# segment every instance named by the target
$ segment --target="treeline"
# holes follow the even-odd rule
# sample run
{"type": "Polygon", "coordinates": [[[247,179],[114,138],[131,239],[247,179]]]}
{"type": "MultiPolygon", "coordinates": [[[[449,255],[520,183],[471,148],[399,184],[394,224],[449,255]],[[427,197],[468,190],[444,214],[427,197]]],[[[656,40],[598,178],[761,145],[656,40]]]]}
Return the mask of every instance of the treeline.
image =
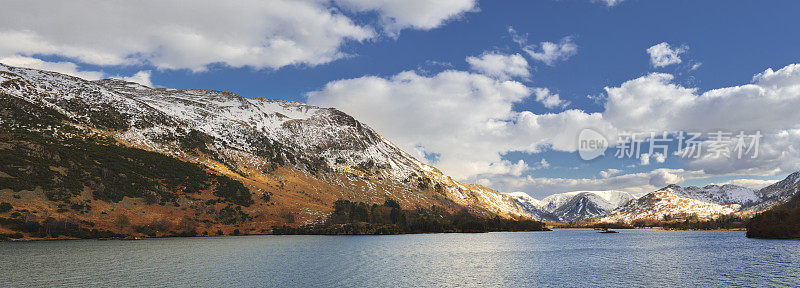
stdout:
{"type": "Polygon", "coordinates": [[[310,234],[333,235],[371,235],[394,234],[430,233],[469,233],[507,231],[549,231],[542,222],[531,220],[515,220],[498,217],[480,217],[465,210],[461,210],[455,213],[451,213],[440,207],[435,205],[428,209],[403,210],[395,200],[388,199],[381,205],[375,204],[371,205],[361,202],[352,202],[345,200],[339,200],[334,203],[334,212],[321,224],[297,227],[283,226],[272,226],[272,234],[310,234]]]}
{"type": "Polygon", "coordinates": [[[15,239],[23,238],[22,232],[27,233],[33,237],[44,238],[56,238],[63,236],[73,238],[89,239],[108,238],[123,238],[129,235],[115,233],[110,231],[82,227],[85,226],[93,227],[94,223],[86,221],[74,220],[60,220],[49,217],[40,222],[33,219],[0,218],[0,225],[18,232],[0,235],[0,240],[15,239]]]}
{"type": "Polygon", "coordinates": [[[800,239],[800,194],[797,194],[787,202],[762,213],[758,214],[751,219],[747,228],[747,237],[756,238],[793,239],[800,239]]]}
{"type": "Polygon", "coordinates": [[[563,224],[557,226],[563,228],[597,228],[620,229],[652,228],[656,227],[671,230],[720,230],[743,229],[747,227],[748,220],[735,215],[720,215],[717,219],[704,220],[699,218],[695,215],[682,215],[681,217],[667,216],[660,220],[654,219],[645,219],[635,220],[628,223],[624,222],[604,223],[590,221],[572,222],[563,224]]]}

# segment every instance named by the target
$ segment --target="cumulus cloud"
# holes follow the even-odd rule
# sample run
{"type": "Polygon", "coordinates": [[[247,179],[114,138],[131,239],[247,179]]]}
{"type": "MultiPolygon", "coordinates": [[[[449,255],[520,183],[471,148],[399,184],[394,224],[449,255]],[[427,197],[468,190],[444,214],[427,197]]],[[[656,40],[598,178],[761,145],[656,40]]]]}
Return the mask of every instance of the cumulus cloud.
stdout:
{"type": "Polygon", "coordinates": [[[528,63],[523,56],[518,53],[509,55],[497,53],[485,53],[479,57],[472,56],[466,58],[466,62],[469,64],[471,69],[482,74],[502,80],[509,80],[517,77],[526,79],[530,77],[530,75],[528,63]]]}
{"type": "MultiPolygon", "coordinates": [[[[745,174],[769,176],[776,176],[790,173],[800,170],[800,129],[789,129],[767,134],[760,141],[753,151],[757,151],[758,155],[746,154],[740,158],[735,148],[735,141],[727,143],[725,149],[731,157],[717,157],[712,153],[706,153],[697,158],[688,157],[684,160],[686,169],[704,170],[712,174],[745,174]]],[[[709,151],[709,140],[701,144],[701,151],[709,151]]]]}
{"type": "Polygon", "coordinates": [[[422,150],[440,155],[436,165],[456,178],[462,179],[481,174],[496,174],[519,173],[530,168],[524,162],[512,163],[501,158],[503,154],[510,151],[537,152],[544,148],[565,151],[575,151],[577,133],[587,126],[610,134],[608,125],[603,125],[600,113],[590,114],[577,110],[538,115],[528,111],[517,112],[513,110],[513,105],[532,95],[532,89],[518,82],[500,80],[481,74],[458,71],[446,71],[430,76],[420,75],[413,71],[406,71],[388,78],[369,76],[330,82],[323,89],[306,94],[311,105],[339,108],[373,127],[406,151],[410,151],[419,159],[424,159],[422,150]]]}
{"type": "Polygon", "coordinates": [[[692,179],[707,177],[702,171],[691,171],[680,169],[665,169],[661,168],[646,172],[625,174],[601,178],[581,178],[577,179],[565,178],[545,178],[528,175],[524,177],[517,177],[505,175],[494,175],[486,178],[494,188],[500,191],[523,191],[532,196],[540,199],[545,196],[557,193],[576,191],[588,191],[617,190],[639,195],[651,192],[670,184],[680,184],[687,180],[692,179]]]}
{"type": "Polygon", "coordinates": [[[290,65],[316,65],[328,63],[346,56],[343,46],[347,43],[374,39],[379,35],[374,27],[358,24],[337,9],[339,4],[357,12],[370,11],[385,19],[386,29],[397,30],[405,28],[431,29],[454,17],[475,9],[474,0],[430,1],[366,1],[350,0],[334,1],[296,0],[194,1],[190,3],[175,0],[149,1],[147,6],[139,2],[123,1],[103,3],[88,0],[68,1],[32,1],[12,0],[4,2],[5,9],[0,9],[0,57],[43,55],[55,55],[94,65],[118,65],[151,64],[160,69],[189,69],[202,72],[209,64],[219,63],[233,67],[271,68],[275,69],[290,65]]]}
{"type": "MultiPolygon", "coordinates": [[[[672,48],[667,42],[662,42],[651,47],[646,50],[650,57],[650,62],[652,66],[658,68],[663,67],[674,64],[678,64],[682,62],[682,60],[679,55],[684,53],[688,50],[688,46],[683,46],[672,48]]],[[[692,69],[693,70],[700,67],[698,66],[692,69]]]]}
{"type": "MultiPolygon", "coordinates": [[[[62,61],[58,62],[53,62],[45,61],[36,58],[19,56],[0,57],[0,63],[12,66],[44,70],[51,71],[80,78],[91,81],[106,78],[107,76],[104,72],[100,71],[81,70],[76,63],[62,61]]],[[[151,71],[140,71],[131,76],[121,76],[113,77],[137,83],[148,86],[153,86],[150,81],[151,71]]]]}
{"type": "MultiPolygon", "coordinates": [[[[800,64],[791,64],[777,70],[769,69],[754,76],[751,84],[713,89],[699,94],[696,88],[687,88],[672,82],[673,76],[668,74],[654,73],[626,82],[617,87],[606,88],[607,99],[603,119],[618,129],[629,131],[686,131],[707,133],[726,132],[734,136],[741,132],[752,135],[757,132],[763,135],[758,147],[759,154],[757,158],[745,157],[717,157],[706,152],[698,158],[687,157],[684,161],[686,169],[701,170],[714,174],[728,174],[732,173],[749,174],[776,175],[800,170],[800,147],[795,143],[800,143],[800,116],[794,107],[800,107],[800,64]]],[[[701,151],[708,151],[708,141],[701,146],[701,151]]],[[[728,151],[733,151],[734,142],[728,142],[728,151]]]]}
{"type": "Polygon", "coordinates": [[[654,187],[663,187],[672,184],[676,184],[680,183],[684,181],[684,179],[680,173],[675,173],[667,169],[658,169],[660,170],[655,170],[651,172],[651,176],[649,182],[650,185],[654,187]]]}
{"type": "MultiPolygon", "coordinates": [[[[404,149],[413,152],[423,147],[425,152],[440,154],[437,166],[460,179],[488,179],[496,189],[503,191],[544,191],[551,194],[560,191],[616,189],[630,191],[642,191],[701,177],[741,175],[780,175],[800,170],[800,115],[793,107],[800,107],[800,65],[792,64],[777,70],[769,69],[754,76],[752,83],[700,92],[696,89],[673,83],[674,76],[662,73],[653,73],[604,89],[607,95],[603,113],[588,113],[575,109],[554,113],[536,114],[529,111],[514,111],[513,106],[517,103],[530,99],[543,101],[550,92],[514,81],[502,80],[482,74],[459,71],[446,71],[428,77],[409,70],[388,78],[369,76],[330,82],[322,89],[308,94],[309,103],[317,105],[338,107],[375,128],[404,149]],[[612,170],[604,171],[599,179],[553,179],[512,176],[528,175],[540,165],[529,166],[523,162],[511,163],[500,156],[511,151],[538,153],[545,150],[575,152],[577,134],[584,128],[593,128],[606,136],[612,146],[619,131],[670,132],[759,131],[764,134],[757,158],[713,158],[682,159],[685,171],[656,169],[650,172],[621,175],[612,170]]],[[[664,163],[668,158],[664,153],[647,154],[642,161],[664,163]]]]}
{"type": "Polygon", "coordinates": [[[152,83],[150,79],[151,77],[151,71],[147,70],[143,71],[140,71],[133,75],[128,77],[119,77],[119,79],[126,81],[137,83],[145,86],[152,87],[152,83]]]}
{"type": "Polygon", "coordinates": [[[671,74],[655,73],[625,82],[618,87],[606,88],[607,100],[603,116],[617,128],[630,130],[672,131],[687,130],[705,132],[717,131],[721,129],[728,131],[750,131],[775,132],[787,129],[800,128],[800,114],[794,112],[800,103],[800,64],[791,64],[777,71],[770,69],[755,76],[754,83],[710,90],[699,94],[696,88],[687,88],[671,82],[675,78],[671,74]]]}
{"type": "Polygon", "coordinates": [[[512,38],[528,56],[535,60],[540,61],[552,67],[556,62],[566,60],[577,53],[578,46],[573,41],[573,37],[567,36],[561,39],[558,43],[548,42],[542,42],[538,45],[532,44],[528,44],[527,34],[520,35],[513,27],[508,27],[508,31],[512,38]]]}
{"type": "Polygon", "coordinates": [[[349,9],[361,12],[370,11],[374,11],[379,13],[385,28],[389,33],[396,33],[405,28],[410,28],[424,30],[429,30],[438,27],[449,19],[457,18],[465,13],[477,10],[477,0],[406,0],[402,1],[392,0],[335,0],[336,2],[349,9]]]}
{"type": "Polygon", "coordinates": [[[557,61],[563,61],[576,54],[578,46],[573,41],[572,37],[567,36],[561,39],[558,43],[548,42],[541,42],[538,47],[531,45],[524,47],[523,49],[531,58],[542,62],[552,67],[557,61]]]}
{"type": "Polygon", "coordinates": [[[656,152],[652,154],[647,153],[643,153],[639,155],[640,164],[639,165],[645,166],[651,164],[650,160],[652,159],[656,161],[656,163],[663,163],[666,161],[667,155],[664,154],[660,152],[656,152]]]}
{"type": "Polygon", "coordinates": [[[0,63],[12,66],[36,69],[51,71],[60,73],[89,80],[98,80],[103,78],[105,74],[100,71],[95,71],[79,70],[78,65],[70,62],[49,62],[30,57],[18,56],[9,56],[7,57],[0,57],[0,63]]]}
{"type": "Polygon", "coordinates": [[[550,109],[559,108],[563,108],[569,105],[570,103],[569,101],[563,100],[560,98],[559,94],[551,93],[549,89],[545,88],[536,88],[532,91],[534,91],[536,101],[542,103],[546,108],[550,109]]]}
{"type": "Polygon", "coordinates": [[[598,173],[601,178],[608,178],[614,175],[618,174],[622,172],[623,171],[619,169],[609,168],[611,169],[604,170],[598,173]]]}

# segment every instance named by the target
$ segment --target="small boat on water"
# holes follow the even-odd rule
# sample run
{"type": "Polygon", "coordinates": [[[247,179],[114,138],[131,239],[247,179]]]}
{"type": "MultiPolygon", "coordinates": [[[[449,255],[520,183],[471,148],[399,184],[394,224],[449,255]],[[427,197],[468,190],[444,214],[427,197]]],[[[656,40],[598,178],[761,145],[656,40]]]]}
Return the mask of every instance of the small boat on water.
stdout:
{"type": "Polygon", "coordinates": [[[619,233],[619,232],[611,230],[610,230],[607,228],[603,228],[601,229],[597,229],[595,230],[599,230],[601,231],[597,233],[619,233]]]}

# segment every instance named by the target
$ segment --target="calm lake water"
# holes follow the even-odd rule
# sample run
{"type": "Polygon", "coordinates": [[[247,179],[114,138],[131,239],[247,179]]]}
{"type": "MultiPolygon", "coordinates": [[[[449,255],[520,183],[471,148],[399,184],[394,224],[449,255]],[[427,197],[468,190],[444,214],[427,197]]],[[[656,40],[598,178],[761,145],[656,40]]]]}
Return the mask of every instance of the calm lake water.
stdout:
{"type": "Polygon", "coordinates": [[[642,286],[800,286],[800,241],[747,239],[743,232],[701,231],[620,230],[620,234],[599,234],[591,229],[538,232],[372,236],[260,236],[150,239],[138,241],[101,241],[95,240],[16,242],[0,243],[0,287],[81,286],[122,287],[151,286],[297,286],[308,287],[355,286],[359,287],[414,286],[549,286],[553,287],[642,286]]]}

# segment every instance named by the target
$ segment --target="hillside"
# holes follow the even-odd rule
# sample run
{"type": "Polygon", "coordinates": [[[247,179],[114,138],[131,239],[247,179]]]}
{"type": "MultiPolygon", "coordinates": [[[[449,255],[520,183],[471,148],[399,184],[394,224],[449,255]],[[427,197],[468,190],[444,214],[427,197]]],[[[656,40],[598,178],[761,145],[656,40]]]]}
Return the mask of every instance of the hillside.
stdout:
{"type": "MultiPolygon", "coordinates": [[[[795,194],[788,201],[761,213],[756,214],[750,221],[747,228],[747,237],[756,238],[800,239],[800,194],[795,194]]],[[[796,190],[796,182],[794,178],[789,181],[775,184],[774,186],[785,186],[791,182],[796,190]]]]}
{"type": "Polygon", "coordinates": [[[671,185],[645,195],[598,219],[601,222],[624,222],[628,223],[638,220],[660,221],[669,219],[673,220],[686,219],[708,220],[715,219],[723,215],[747,218],[784,202],[797,193],[797,182],[800,177],[800,173],[796,172],[776,183],[758,190],[732,185],[709,185],[702,187],[691,186],[683,187],[676,185],[671,185]]]}
{"type": "Polygon", "coordinates": [[[118,80],[89,81],[51,72],[0,65],[0,97],[3,105],[0,120],[0,200],[13,208],[0,212],[4,221],[0,233],[12,233],[15,227],[58,223],[83,231],[108,231],[115,233],[160,235],[168,232],[231,233],[235,230],[261,234],[274,225],[299,225],[322,221],[333,209],[334,202],[340,199],[377,205],[391,198],[405,209],[438,207],[454,213],[463,209],[484,217],[529,218],[530,214],[510,196],[476,185],[464,185],[405,153],[372,129],[348,115],[337,110],[284,101],[247,98],[219,91],[157,89],[118,80]]]}

